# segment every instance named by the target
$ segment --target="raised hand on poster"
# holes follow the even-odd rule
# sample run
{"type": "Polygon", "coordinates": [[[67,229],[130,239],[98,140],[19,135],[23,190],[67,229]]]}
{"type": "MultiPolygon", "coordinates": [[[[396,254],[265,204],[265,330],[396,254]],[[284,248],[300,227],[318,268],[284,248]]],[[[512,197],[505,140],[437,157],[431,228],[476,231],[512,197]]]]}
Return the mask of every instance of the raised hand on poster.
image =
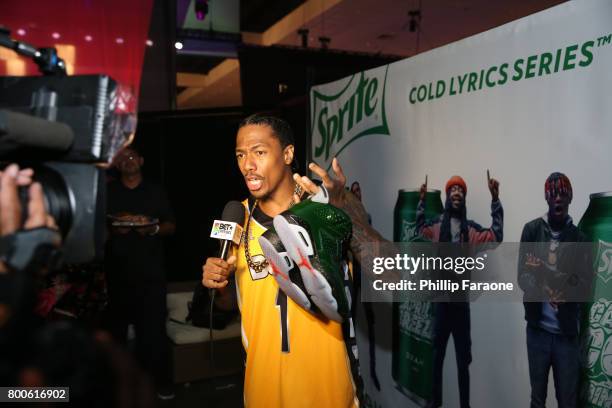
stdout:
{"type": "Polygon", "coordinates": [[[495,179],[490,177],[490,172],[488,168],[487,171],[487,182],[489,190],[491,194],[492,198],[493,201],[497,201],[499,197],[499,182],[495,179]]]}
{"type": "Polygon", "coordinates": [[[426,175],[424,184],[421,185],[420,190],[420,194],[419,196],[421,201],[424,201],[426,196],[428,180],[428,176],[426,175]]]}

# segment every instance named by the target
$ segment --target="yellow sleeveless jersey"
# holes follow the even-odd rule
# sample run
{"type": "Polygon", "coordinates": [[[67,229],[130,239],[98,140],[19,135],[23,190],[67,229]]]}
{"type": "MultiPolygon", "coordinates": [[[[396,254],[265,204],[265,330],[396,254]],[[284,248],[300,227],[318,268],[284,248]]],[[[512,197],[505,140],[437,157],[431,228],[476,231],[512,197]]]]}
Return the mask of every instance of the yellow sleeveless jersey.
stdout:
{"type": "MultiPolygon", "coordinates": [[[[258,273],[247,266],[243,241],[238,248],[236,274],[237,292],[242,321],[242,341],[247,355],[244,389],[244,401],[247,408],[305,407],[328,408],[358,407],[352,380],[349,362],[340,324],[315,317],[296,304],[282,292],[268,268],[258,273]]],[[[249,238],[249,253],[254,261],[264,260],[257,238],[267,230],[263,224],[269,224],[272,220],[257,209],[250,225],[249,238]]],[[[244,207],[249,209],[248,200],[244,200],[244,207]]],[[[245,234],[247,221],[245,217],[245,234]]]]}

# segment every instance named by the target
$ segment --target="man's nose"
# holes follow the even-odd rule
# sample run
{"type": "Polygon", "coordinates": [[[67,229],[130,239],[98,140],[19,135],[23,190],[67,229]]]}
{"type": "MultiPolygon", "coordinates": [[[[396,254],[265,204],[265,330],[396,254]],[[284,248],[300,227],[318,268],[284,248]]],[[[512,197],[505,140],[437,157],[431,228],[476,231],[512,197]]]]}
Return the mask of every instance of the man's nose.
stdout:
{"type": "Polygon", "coordinates": [[[256,164],[254,159],[252,155],[248,154],[247,154],[245,158],[245,169],[248,170],[255,170],[256,168],[256,164]]]}

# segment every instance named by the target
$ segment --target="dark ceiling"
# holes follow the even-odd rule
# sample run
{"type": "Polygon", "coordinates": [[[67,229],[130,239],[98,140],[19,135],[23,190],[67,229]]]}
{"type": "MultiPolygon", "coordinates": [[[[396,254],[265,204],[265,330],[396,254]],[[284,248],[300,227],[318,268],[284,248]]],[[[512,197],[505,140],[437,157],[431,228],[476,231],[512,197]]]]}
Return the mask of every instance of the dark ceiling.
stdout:
{"type": "MultiPolygon", "coordinates": [[[[355,53],[366,53],[372,55],[393,55],[407,57],[480,33],[556,5],[568,0],[523,0],[501,1],[479,0],[359,0],[310,0],[302,18],[296,15],[273,31],[267,40],[269,44],[297,47],[301,46],[302,39],[298,32],[301,27],[309,30],[309,49],[321,49],[320,37],[330,39],[329,49],[355,53]],[[410,17],[418,9],[421,17],[417,19],[410,17]]],[[[264,33],[301,5],[307,4],[305,0],[240,0],[242,33],[264,33]]],[[[215,77],[214,83],[200,89],[200,93],[186,93],[182,101],[185,106],[235,106],[241,103],[240,89],[241,85],[240,69],[229,63],[215,77]]],[[[179,55],[177,71],[206,74],[223,58],[197,57],[187,58],[179,55]]],[[[257,36],[251,36],[247,43],[257,44],[257,36]]]]}
{"type": "Polygon", "coordinates": [[[204,56],[179,54],[176,58],[176,72],[180,72],[204,74],[208,74],[209,71],[223,61],[225,57],[204,56]]]}
{"type": "Polygon", "coordinates": [[[240,0],[240,23],[241,31],[262,33],[276,22],[302,4],[305,0],[240,0]]]}
{"type": "MultiPolygon", "coordinates": [[[[240,19],[241,31],[262,33],[289,13],[302,4],[306,0],[240,0],[240,19]]],[[[197,55],[178,54],[176,60],[176,71],[189,73],[208,74],[210,70],[223,61],[226,57],[221,57],[197,55]]]]}

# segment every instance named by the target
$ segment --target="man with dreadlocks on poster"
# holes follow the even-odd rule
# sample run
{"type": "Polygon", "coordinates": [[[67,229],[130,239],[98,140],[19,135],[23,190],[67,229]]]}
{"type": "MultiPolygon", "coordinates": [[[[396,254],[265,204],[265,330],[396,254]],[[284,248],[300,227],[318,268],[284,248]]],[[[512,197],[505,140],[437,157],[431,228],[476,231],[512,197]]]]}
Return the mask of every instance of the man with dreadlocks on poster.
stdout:
{"type": "MultiPolygon", "coordinates": [[[[448,180],[445,187],[446,199],[444,211],[440,217],[432,220],[425,221],[425,200],[427,189],[427,183],[422,185],[420,191],[420,199],[417,210],[416,229],[416,234],[433,242],[442,242],[475,244],[491,242],[501,242],[503,238],[503,210],[499,197],[499,182],[489,177],[487,170],[487,180],[492,199],[491,206],[492,226],[487,229],[472,221],[467,219],[466,212],[465,197],[467,193],[467,186],[463,178],[455,175],[448,180]]],[[[450,335],[453,335],[455,347],[461,408],[469,408],[470,397],[469,392],[469,365],[472,361],[471,348],[470,319],[470,311],[469,302],[464,301],[454,302],[439,302],[435,304],[434,312],[433,379],[432,401],[427,406],[433,408],[442,406],[442,370],[447,345],[450,335]]]]}
{"type": "Polygon", "coordinates": [[[524,293],[525,318],[527,322],[527,345],[530,383],[531,383],[531,408],[542,408],[546,406],[549,372],[552,366],[557,401],[560,408],[572,408],[577,406],[580,369],[579,323],[581,314],[581,303],[566,300],[565,288],[557,284],[556,276],[566,276],[579,277],[572,285],[572,293],[590,293],[590,278],[579,271],[588,271],[592,261],[590,257],[590,250],[581,252],[579,257],[574,251],[568,252],[573,243],[587,242],[587,238],[573,223],[568,211],[573,196],[573,192],[569,177],[556,171],[548,177],[545,183],[545,196],[548,206],[548,213],[525,224],[521,237],[521,243],[537,243],[521,245],[518,273],[518,282],[524,293]]]}

